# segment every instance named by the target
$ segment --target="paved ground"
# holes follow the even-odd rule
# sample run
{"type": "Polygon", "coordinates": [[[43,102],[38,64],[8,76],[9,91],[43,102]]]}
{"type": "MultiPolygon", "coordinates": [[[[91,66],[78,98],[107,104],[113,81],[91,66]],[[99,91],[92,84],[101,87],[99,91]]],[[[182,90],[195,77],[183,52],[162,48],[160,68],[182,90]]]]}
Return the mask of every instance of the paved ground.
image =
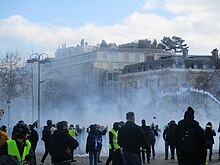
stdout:
{"type": "MultiPolygon", "coordinates": [[[[153,165],[169,165],[167,164],[174,165],[178,165],[177,160],[164,160],[164,156],[161,154],[159,154],[159,156],[158,154],[154,160],[151,160],[150,164],[153,165]]],[[[87,157],[87,155],[75,155],[75,159],[78,161],[71,164],[73,165],[89,165],[88,155],[87,157]]],[[[213,161],[209,162],[209,165],[220,165],[220,161],[218,161],[218,156],[217,154],[213,154],[213,161]]],[[[50,162],[50,156],[48,156],[44,164],[44,165],[48,165],[52,164],[50,162]]],[[[42,157],[42,153],[38,153],[37,156],[37,162],[38,160],[37,164],[40,164],[40,158],[42,157]]],[[[105,165],[104,161],[105,162],[107,158],[108,157],[101,157],[101,159],[103,162],[104,163],[99,163],[99,165],[105,165]]]]}

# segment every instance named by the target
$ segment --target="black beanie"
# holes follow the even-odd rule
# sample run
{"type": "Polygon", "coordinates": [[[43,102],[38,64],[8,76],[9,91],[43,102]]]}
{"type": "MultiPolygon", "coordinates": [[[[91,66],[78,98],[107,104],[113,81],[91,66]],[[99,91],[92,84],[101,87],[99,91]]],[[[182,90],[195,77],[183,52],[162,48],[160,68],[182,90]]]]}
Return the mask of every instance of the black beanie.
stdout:
{"type": "Polygon", "coordinates": [[[195,112],[192,107],[189,106],[187,109],[187,110],[184,115],[184,118],[189,119],[194,119],[194,112],[195,112]]]}

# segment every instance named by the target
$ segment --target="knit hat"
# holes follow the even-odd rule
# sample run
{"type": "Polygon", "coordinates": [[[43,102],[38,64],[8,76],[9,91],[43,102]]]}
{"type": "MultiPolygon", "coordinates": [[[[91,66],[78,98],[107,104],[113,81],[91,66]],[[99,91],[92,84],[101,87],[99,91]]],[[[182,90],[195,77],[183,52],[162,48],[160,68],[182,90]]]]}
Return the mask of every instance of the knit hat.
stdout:
{"type": "Polygon", "coordinates": [[[187,109],[187,110],[184,115],[184,118],[187,119],[192,119],[193,121],[194,117],[194,112],[195,112],[191,106],[190,105],[187,109]]]}
{"type": "Polygon", "coordinates": [[[211,128],[212,127],[212,123],[210,122],[209,121],[206,125],[207,128],[211,128]]]}

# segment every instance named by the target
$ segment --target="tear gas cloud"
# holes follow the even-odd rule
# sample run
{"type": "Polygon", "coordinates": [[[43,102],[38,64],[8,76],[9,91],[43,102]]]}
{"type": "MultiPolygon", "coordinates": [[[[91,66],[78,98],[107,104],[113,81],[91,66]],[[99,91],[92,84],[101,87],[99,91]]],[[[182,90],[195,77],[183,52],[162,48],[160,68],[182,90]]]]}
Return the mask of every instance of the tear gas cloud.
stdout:
{"type": "MultiPolygon", "coordinates": [[[[161,132],[157,140],[156,148],[156,152],[164,153],[164,143],[162,136],[163,128],[169,121],[174,120],[177,122],[182,119],[187,108],[189,106],[193,107],[195,111],[195,120],[199,121],[201,125],[204,129],[207,122],[211,121],[216,132],[219,125],[219,113],[220,105],[218,100],[211,94],[205,91],[199,90],[192,88],[179,88],[178,90],[172,93],[164,92],[162,90],[154,93],[148,89],[144,89],[129,93],[125,96],[117,97],[111,100],[107,100],[97,96],[89,97],[85,97],[76,104],[65,104],[56,109],[46,109],[42,107],[41,112],[41,126],[46,124],[46,120],[50,119],[55,123],[62,120],[66,120],[70,124],[76,125],[77,123],[81,128],[83,127],[87,128],[91,124],[96,123],[100,125],[107,126],[109,131],[112,127],[114,121],[125,121],[125,116],[128,111],[133,111],[135,114],[135,120],[136,124],[141,125],[141,120],[145,118],[147,126],[153,123],[159,125],[161,132]],[[172,100],[176,100],[178,101],[174,104],[172,100]]],[[[11,107],[11,116],[10,125],[14,125],[19,120],[23,120],[27,123],[33,123],[30,110],[20,107],[26,107],[25,105],[19,104],[15,105],[15,101],[11,107]]],[[[108,134],[103,139],[103,148],[102,155],[108,155],[108,134]]],[[[81,143],[81,149],[85,150],[85,144],[87,132],[84,137],[84,142],[81,143]]],[[[214,150],[218,149],[218,139],[216,135],[215,140],[214,150]]],[[[0,122],[7,125],[7,121],[6,117],[0,122]]],[[[39,142],[38,151],[44,148],[41,146],[42,142],[39,142]]]]}

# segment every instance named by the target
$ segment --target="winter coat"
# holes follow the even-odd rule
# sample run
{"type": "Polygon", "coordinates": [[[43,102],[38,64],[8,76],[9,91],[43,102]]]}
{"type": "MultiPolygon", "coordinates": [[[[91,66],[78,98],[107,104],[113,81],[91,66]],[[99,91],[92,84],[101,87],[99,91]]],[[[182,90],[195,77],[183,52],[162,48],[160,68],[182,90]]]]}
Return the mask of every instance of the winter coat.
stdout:
{"type": "Polygon", "coordinates": [[[48,144],[50,139],[51,133],[51,129],[50,131],[51,127],[52,126],[44,126],[44,128],[42,132],[42,136],[41,140],[42,140],[46,143],[48,144]]]}
{"type": "MultiPolygon", "coordinates": [[[[191,128],[195,130],[196,136],[196,145],[197,151],[195,154],[187,155],[180,154],[177,146],[177,153],[178,161],[183,164],[192,165],[196,165],[205,164],[206,160],[206,148],[205,144],[204,131],[201,127],[198,122],[193,119],[185,118],[184,119],[178,122],[177,130],[177,135],[182,126],[182,128],[191,128]],[[187,163],[185,162],[186,160],[187,162],[187,163]]],[[[178,147],[178,142],[176,138],[176,144],[178,147]]],[[[175,136],[177,137],[179,136],[175,136]]]]}
{"type": "Polygon", "coordinates": [[[148,143],[145,135],[144,132],[141,127],[137,125],[133,122],[127,121],[125,125],[121,127],[121,128],[118,133],[118,143],[123,149],[123,151],[133,153],[140,153],[140,147],[146,148],[148,147],[148,143]]]}
{"type": "Polygon", "coordinates": [[[97,152],[98,151],[96,147],[95,140],[95,138],[98,136],[102,136],[100,135],[99,135],[98,131],[94,130],[91,130],[88,134],[86,144],[86,153],[93,152],[97,152]]]}
{"type": "Polygon", "coordinates": [[[57,129],[59,130],[55,130],[53,134],[51,135],[49,143],[49,152],[54,162],[55,163],[70,160],[72,159],[71,155],[72,151],[78,147],[79,145],[77,141],[68,134],[68,130],[64,129],[57,129]]]}
{"type": "Polygon", "coordinates": [[[166,141],[167,141],[167,137],[168,129],[170,127],[166,126],[163,132],[163,140],[166,141]]]}
{"type": "Polygon", "coordinates": [[[204,134],[206,142],[206,144],[208,148],[212,146],[211,145],[215,144],[214,143],[214,136],[216,136],[216,134],[214,130],[213,131],[212,127],[206,127],[204,134]]]}
{"type": "Polygon", "coordinates": [[[37,145],[37,143],[39,139],[39,137],[37,131],[35,129],[31,129],[30,136],[28,138],[31,144],[31,146],[35,152],[35,150],[37,145]]]}
{"type": "Polygon", "coordinates": [[[170,124],[167,131],[167,141],[169,145],[175,145],[176,143],[176,134],[177,124],[173,123],[174,124],[170,124]]]}

